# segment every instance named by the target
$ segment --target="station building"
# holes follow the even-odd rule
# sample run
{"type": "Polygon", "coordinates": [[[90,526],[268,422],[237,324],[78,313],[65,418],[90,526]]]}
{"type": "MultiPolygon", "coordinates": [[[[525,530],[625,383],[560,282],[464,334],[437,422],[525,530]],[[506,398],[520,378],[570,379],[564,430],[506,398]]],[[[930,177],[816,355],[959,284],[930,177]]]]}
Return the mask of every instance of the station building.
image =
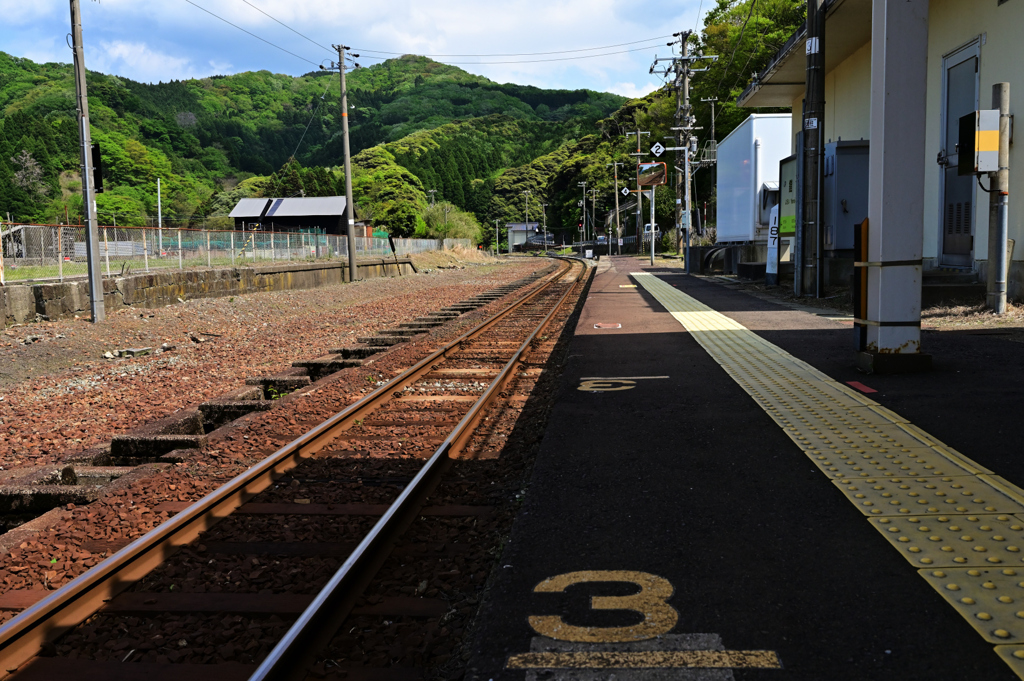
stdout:
{"type": "MultiPolygon", "coordinates": [[[[868,146],[872,155],[881,141],[872,139],[872,132],[897,123],[907,131],[925,130],[924,154],[908,161],[908,172],[923,175],[923,193],[906,197],[923,211],[922,271],[944,268],[974,273],[982,284],[986,280],[988,260],[989,199],[974,176],[958,176],[958,119],[977,109],[992,109],[992,84],[1010,82],[1010,112],[1024,111],[1024,83],[1020,66],[1024,61],[1024,45],[1019,32],[1024,23],[1024,2],[1015,0],[916,0],[927,18],[927,35],[891,50],[872,51],[873,0],[826,0],[824,143],[846,154],[868,146]],[[885,100],[898,101],[906,90],[923,87],[922,106],[894,111],[892,104],[872,101],[873,69],[885,74],[886,81],[900,78],[901,65],[886,62],[896,50],[904,57],[926,59],[923,83],[895,82],[885,89],[885,100]]],[[[791,145],[796,155],[805,95],[807,31],[805,27],[793,35],[737,101],[740,107],[792,107],[791,145]]],[[[1024,194],[1024,156],[1011,143],[1010,164],[1009,239],[1016,243],[1009,259],[1008,296],[1018,300],[1024,298],[1024,222],[1020,199],[1024,194]]],[[[867,164],[862,162],[860,171],[839,179],[838,192],[867,190],[867,164]]],[[[845,215],[850,228],[868,215],[845,215]]],[[[824,174],[837,167],[825,160],[824,174]]],[[[921,184],[916,177],[909,187],[921,184]]],[[[987,176],[980,183],[987,188],[987,176]]]]}

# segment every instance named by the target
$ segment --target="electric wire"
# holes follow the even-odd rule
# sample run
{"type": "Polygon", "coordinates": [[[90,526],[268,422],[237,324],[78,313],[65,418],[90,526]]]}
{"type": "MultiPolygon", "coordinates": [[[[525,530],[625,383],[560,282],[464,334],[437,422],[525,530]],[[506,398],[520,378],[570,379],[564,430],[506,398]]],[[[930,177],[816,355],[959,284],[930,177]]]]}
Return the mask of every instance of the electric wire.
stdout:
{"type": "Polygon", "coordinates": [[[742,27],[735,45],[734,46],[729,62],[725,69],[716,89],[717,91],[721,91],[721,87],[724,82],[726,76],[733,63],[737,51],[742,41],[744,32],[756,6],[758,0],[753,0],[751,3],[750,10],[742,27]]]}
{"type": "MultiPolygon", "coordinates": [[[[495,57],[543,56],[557,54],[565,54],[578,52],[602,50],[638,44],[646,42],[659,41],[673,36],[657,36],[647,39],[598,47],[546,52],[518,53],[463,54],[444,54],[422,55],[430,58],[439,57],[478,57],[482,58],[495,57]]],[[[351,48],[363,52],[367,52],[400,56],[407,53],[390,52],[368,49],[370,48],[351,48]]]]}
{"type": "Polygon", "coordinates": [[[325,100],[325,96],[331,85],[330,80],[329,80],[328,84],[321,96],[316,109],[311,116],[291,156],[291,158],[294,158],[312,122],[318,114],[325,100]]]}
{"type": "Polygon", "coordinates": [[[184,0],[185,2],[231,26],[279,50],[315,66],[319,66],[319,64],[303,57],[273,43],[255,34],[202,7],[191,0],[184,0]]]}
{"type": "Polygon", "coordinates": [[[276,18],[247,0],[241,0],[242,2],[263,14],[272,20],[308,41],[313,44],[335,54],[336,51],[328,47],[317,42],[281,21],[276,18]]]}

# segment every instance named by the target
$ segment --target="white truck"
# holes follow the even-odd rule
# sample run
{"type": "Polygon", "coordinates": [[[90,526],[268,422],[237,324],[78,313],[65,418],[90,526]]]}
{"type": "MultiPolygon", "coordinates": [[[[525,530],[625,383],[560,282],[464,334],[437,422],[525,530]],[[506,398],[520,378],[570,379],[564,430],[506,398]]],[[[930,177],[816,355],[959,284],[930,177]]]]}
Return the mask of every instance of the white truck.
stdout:
{"type": "Polygon", "coordinates": [[[737,244],[755,242],[767,243],[771,210],[779,201],[779,177],[780,161],[791,155],[792,139],[791,114],[752,114],[718,144],[717,169],[717,244],[737,244]]]}

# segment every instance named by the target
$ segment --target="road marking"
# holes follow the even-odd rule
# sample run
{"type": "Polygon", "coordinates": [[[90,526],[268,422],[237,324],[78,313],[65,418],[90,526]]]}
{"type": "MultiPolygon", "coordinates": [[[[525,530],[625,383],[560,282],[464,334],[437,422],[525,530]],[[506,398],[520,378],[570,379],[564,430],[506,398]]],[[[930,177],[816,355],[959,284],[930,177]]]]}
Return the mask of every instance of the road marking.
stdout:
{"type": "Polygon", "coordinates": [[[578,388],[579,391],[592,392],[604,392],[628,390],[636,387],[636,383],[632,380],[612,379],[600,379],[598,380],[583,380],[578,388]]]}
{"type": "Polygon", "coordinates": [[[667,379],[671,377],[667,376],[641,376],[619,377],[584,377],[579,380],[583,381],[622,381],[624,380],[629,381],[644,380],[667,379]]]}
{"type": "MultiPolygon", "coordinates": [[[[911,516],[931,522],[944,522],[943,518],[979,518],[983,523],[985,514],[1019,513],[1024,503],[1024,491],[999,477],[907,421],[750,331],[745,327],[648,273],[631,273],[634,278],[666,308],[723,369],[749,394],[802,450],[866,516],[911,516]],[[900,468],[912,468],[912,463],[922,467],[924,477],[909,476],[900,468]],[[928,479],[937,465],[954,474],[928,479]],[[868,472],[861,463],[880,462],[868,472]],[[856,463],[846,471],[841,463],[856,463]]],[[[1005,594],[1020,589],[1021,577],[1013,569],[992,570],[992,551],[972,551],[960,553],[963,567],[983,570],[990,586],[982,587],[1005,594]]],[[[1024,655],[1017,655],[1024,647],[1009,648],[1001,646],[997,651],[1019,677],[1024,679],[1024,655]]],[[[988,635],[1008,644],[1024,644],[1024,626],[990,631],[988,635]]],[[[930,569],[918,571],[948,601],[950,591],[930,569]]],[[[872,522],[876,530],[888,535],[891,523],[872,522]]],[[[918,568],[913,551],[902,555],[918,568]]],[[[981,626],[961,612],[974,627],[981,626]]]]}
{"type": "Polygon", "coordinates": [[[574,585],[598,582],[622,582],[632,584],[640,588],[638,593],[622,596],[592,596],[590,607],[594,610],[627,610],[642,614],[643,620],[638,624],[620,627],[600,627],[578,626],[566,623],[561,616],[544,615],[528,617],[529,624],[540,635],[562,641],[600,643],[642,641],[666,634],[675,626],[678,620],[678,612],[666,602],[675,590],[669,581],[659,576],[644,572],[623,570],[591,570],[567,573],[551,577],[539,583],[534,589],[534,593],[559,593],[574,585]]]}
{"type": "Polygon", "coordinates": [[[695,650],[687,651],[605,652],[541,653],[526,653],[509,656],[507,669],[644,669],[667,668],[716,669],[754,668],[759,669],[781,669],[781,664],[775,651],[732,651],[695,650]]]}
{"type": "Polygon", "coordinates": [[[847,381],[846,383],[852,387],[864,393],[868,394],[873,393],[877,393],[878,391],[874,389],[869,387],[862,383],[857,381],[847,381]]]}

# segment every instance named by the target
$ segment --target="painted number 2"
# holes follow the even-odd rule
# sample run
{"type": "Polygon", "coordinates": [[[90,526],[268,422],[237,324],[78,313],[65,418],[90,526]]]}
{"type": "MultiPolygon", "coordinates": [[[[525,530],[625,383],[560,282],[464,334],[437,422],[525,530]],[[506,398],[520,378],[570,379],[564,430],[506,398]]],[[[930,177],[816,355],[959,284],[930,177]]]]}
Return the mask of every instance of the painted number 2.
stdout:
{"type": "Polygon", "coordinates": [[[597,643],[610,642],[628,642],[650,639],[669,632],[678,622],[678,612],[666,602],[674,590],[669,581],[657,575],[635,571],[578,571],[555,576],[543,581],[534,588],[534,593],[550,593],[563,592],[570,586],[583,583],[598,582],[622,582],[635,585],[640,589],[637,593],[625,596],[595,596],[591,598],[591,608],[595,610],[629,610],[643,615],[643,620],[635,625],[619,627],[595,627],[577,626],[566,623],[560,616],[529,616],[529,624],[538,634],[554,639],[565,641],[597,643]]]}

